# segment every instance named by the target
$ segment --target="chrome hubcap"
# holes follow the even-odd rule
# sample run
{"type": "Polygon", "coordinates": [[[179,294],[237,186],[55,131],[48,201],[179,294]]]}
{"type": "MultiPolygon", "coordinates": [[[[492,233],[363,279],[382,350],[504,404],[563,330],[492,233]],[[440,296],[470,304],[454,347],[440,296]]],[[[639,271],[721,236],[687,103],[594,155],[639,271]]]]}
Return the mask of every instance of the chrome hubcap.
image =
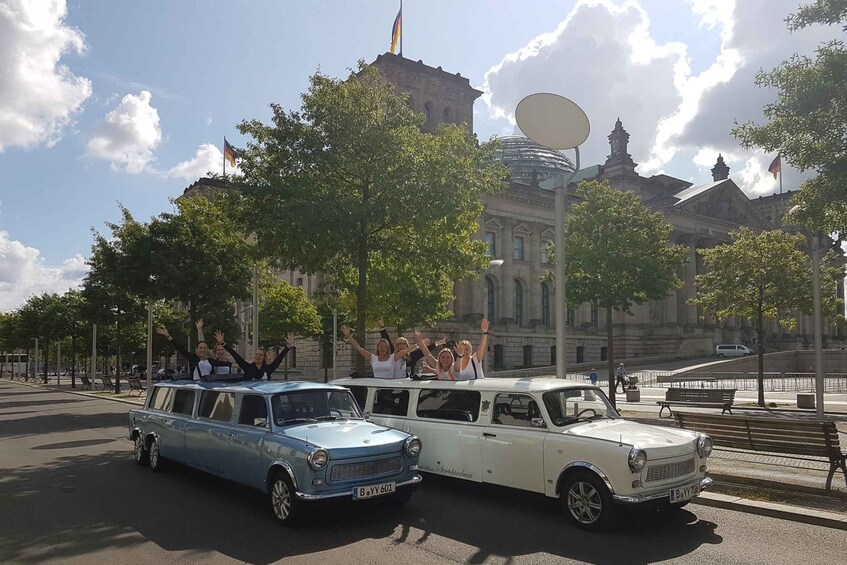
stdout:
{"type": "Polygon", "coordinates": [[[150,448],[149,459],[151,467],[155,468],[157,466],[159,457],[159,448],[158,441],[154,440],[150,448]]]}
{"type": "Polygon", "coordinates": [[[290,514],[291,506],[291,493],[286,483],[281,479],[275,481],[272,490],[272,506],[277,517],[281,520],[287,519],[290,514]]]}
{"type": "Polygon", "coordinates": [[[140,436],[136,436],[134,444],[134,456],[136,461],[141,461],[143,456],[144,447],[142,438],[140,436]]]}
{"type": "Polygon", "coordinates": [[[590,484],[583,482],[576,482],[570,488],[567,495],[567,505],[571,514],[579,523],[586,524],[593,524],[598,520],[602,511],[602,500],[598,491],[590,484]]]}

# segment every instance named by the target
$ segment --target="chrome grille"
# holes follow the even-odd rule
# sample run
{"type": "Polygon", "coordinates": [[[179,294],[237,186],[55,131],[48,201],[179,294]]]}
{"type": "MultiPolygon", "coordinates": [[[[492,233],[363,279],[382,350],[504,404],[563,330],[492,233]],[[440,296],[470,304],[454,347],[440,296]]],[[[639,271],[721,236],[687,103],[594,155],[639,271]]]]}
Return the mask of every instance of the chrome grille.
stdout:
{"type": "Polygon", "coordinates": [[[692,473],[695,467],[695,461],[693,458],[684,461],[659,465],[648,466],[646,480],[646,482],[667,480],[683,476],[692,473]]]}
{"type": "Polygon", "coordinates": [[[403,459],[399,457],[366,462],[347,464],[339,464],[334,466],[331,471],[331,480],[336,481],[341,481],[354,479],[395,473],[401,471],[403,467],[403,459]]]}

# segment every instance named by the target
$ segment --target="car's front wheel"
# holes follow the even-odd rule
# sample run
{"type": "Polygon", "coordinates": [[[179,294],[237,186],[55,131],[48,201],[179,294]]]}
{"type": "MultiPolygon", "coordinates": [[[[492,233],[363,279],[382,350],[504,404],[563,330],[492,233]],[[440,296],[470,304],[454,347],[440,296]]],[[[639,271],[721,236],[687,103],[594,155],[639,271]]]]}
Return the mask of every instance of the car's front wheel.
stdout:
{"type": "Polygon", "coordinates": [[[295,526],[300,518],[300,502],[296,497],[292,482],[287,473],[279,471],[271,479],[269,492],[271,507],[275,517],[278,523],[285,526],[295,526]]]}
{"type": "Polygon", "coordinates": [[[614,505],[610,491],[599,477],[589,472],[575,473],[566,480],[562,489],[562,499],[565,513],[577,527],[590,531],[597,531],[606,529],[614,524],[619,514],[619,508],[614,505]]]}
{"type": "Polygon", "coordinates": [[[165,466],[165,462],[160,453],[160,444],[157,436],[152,438],[149,448],[149,454],[148,459],[150,468],[155,472],[159,472],[163,470],[165,466]]]}
{"type": "Polygon", "coordinates": [[[141,434],[137,434],[134,439],[133,456],[137,465],[142,466],[146,466],[149,462],[149,454],[141,434]]]}

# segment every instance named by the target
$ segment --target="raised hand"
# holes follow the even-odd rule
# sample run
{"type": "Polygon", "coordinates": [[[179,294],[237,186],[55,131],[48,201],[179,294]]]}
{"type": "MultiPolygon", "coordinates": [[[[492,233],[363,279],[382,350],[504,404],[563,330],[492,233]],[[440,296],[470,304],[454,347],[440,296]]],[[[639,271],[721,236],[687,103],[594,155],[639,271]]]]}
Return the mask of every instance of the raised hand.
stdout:
{"type": "Polygon", "coordinates": [[[415,331],[414,333],[416,340],[420,340],[422,336],[421,335],[420,331],[416,330],[415,331]]]}
{"type": "Polygon", "coordinates": [[[446,344],[448,340],[446,339],[448,338],[444,337],[437,341],[436,342],[436,346],[440,347],[446,344]]]}
{"type": "Polygon", "coordinates": [[[201,319],[199,319],[195,322],[195,326],[198,330],[202,330],[204,327],[204,321],[201,317],[201,319]]]}
{"type": "Polygon", "coordinates": [[[287,335],[287,344],[286,342],[287,347],[292,348],[295,346],[295,337],[294,333],[290,332],[287,335]]]}
{"type": "Polygon", "coordinates": [[[216,330],[215,335],[216,341],[219,345],[224,343],[224,335],[220,330],[216,330]]]}
{"type": "Polygon", "coordinates": [[[342,333],[346,338],[350,338],[351,331],[349,327],[345,325],[342,325],[341,328],[342,333]]]}
{"type": "Polygon", "coordinates": [[[489,320],[485,319],[483,319],[481,323],[481,328],[482,332],[487,332],[489,328],[489,320]]]}
{"type": "Polygon", "coordinates": [[[169,332],[166,328],[157,327],[155,332],[167,338],[171,337],[170,336],[169,332]]]}

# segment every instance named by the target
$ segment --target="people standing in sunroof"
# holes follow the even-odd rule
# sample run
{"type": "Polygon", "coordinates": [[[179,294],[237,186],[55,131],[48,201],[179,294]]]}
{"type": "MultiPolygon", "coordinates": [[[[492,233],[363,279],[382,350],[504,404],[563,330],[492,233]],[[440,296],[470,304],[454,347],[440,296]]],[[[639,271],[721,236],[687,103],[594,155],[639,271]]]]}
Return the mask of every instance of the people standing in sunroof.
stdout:
{"type": "MultiPolygon", "coordinates": [[[[216,343],[214,347],[214,356],[218,361],[227,363],[226,366],[220,365],[213,367],[213,374],[220,375],[234,374],[238,367],[222,345],[216,343]]],[[[204,321],[201,317],[195,324],[197,331],[199,341],[205,341],[204,330],[204,321]]]]}
{"type": "Polygon", "coordinates": [[[269,364],[266,361],[266,353],[264,349],[260,347],[256,348],[253,353],[251,362],[246,361],[233,349],[226,343],[224,334],[219,330],[215,332],[215,336],[217,343],[222,345],[233,358],[238,366],[243,370],[245,380],[269,380],[274,371],[275,371],[291,349],[295,347],[294,333],[289,333],[287,337],[287,342],[281,353],[269,364]]]}
{"type": "Polygon", "coordinates": [[[206,380],[206,377],[211,374],[216,367],[229,366],[229,362],[222,362],[215,359],[208,358],[210,352],[207,342],[203,341],[198,341],[195,347],[195,352],[191,353],[174,340],[167,329],[163,328],[157,328],[156,332],[164,337],[171,342],[175,349],[188,361],[189,367],[189,372],[193,380],[206,380]]]}

